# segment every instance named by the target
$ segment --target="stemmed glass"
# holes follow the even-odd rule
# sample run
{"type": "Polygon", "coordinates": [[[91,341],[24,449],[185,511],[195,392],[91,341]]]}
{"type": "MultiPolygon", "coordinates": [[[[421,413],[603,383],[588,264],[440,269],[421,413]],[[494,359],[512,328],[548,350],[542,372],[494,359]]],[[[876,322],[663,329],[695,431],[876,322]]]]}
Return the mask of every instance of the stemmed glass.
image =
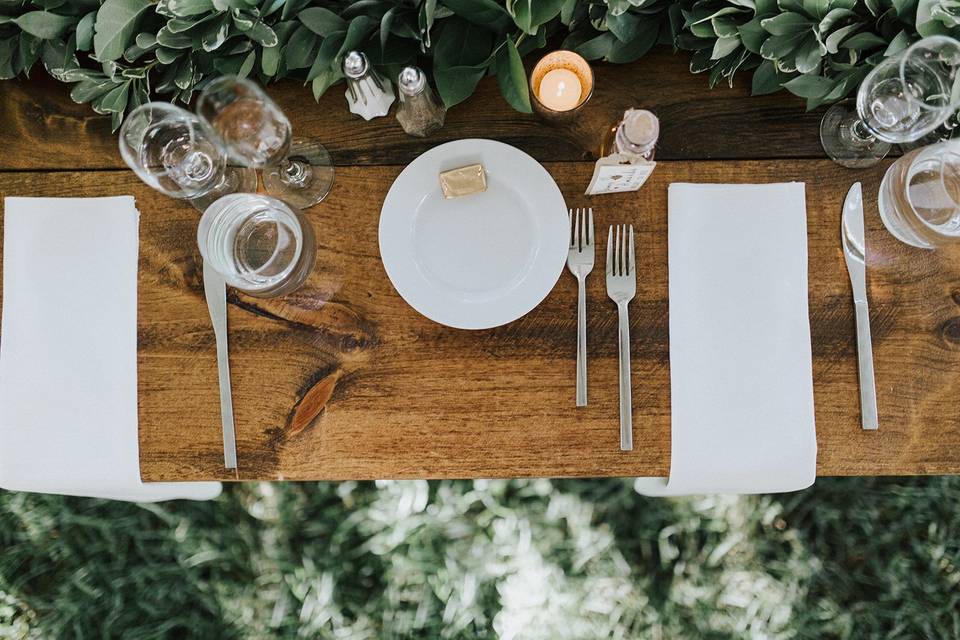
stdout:
{"type": "Polygon", "coordinates": [[[129,114],[120,130],[119,144],[121,155],[128,166],[149,186],[171,197],[190,201],[196,208],[203,210],[211,203],[225,194],[256,190],[257,180],[256,172],[252,169],[228,166],[225,151],[209,124],[188,111],[168,103],[153,102],[142,105],[129,114]]]}
{"type": "Polygon", "coordinates": [[[862,168],[874,165],[886,155],[892,143],[908,143],[926,136],[945,123],[960,104],[958,73],[960,69],[960,42],[947,36],[932,36],[921,40],[901,52],[882,61],[864,79],[857,93],[855,110],[851,108],[849,101],[832,106],[823,117],[820,128],[821,141],[826,154],[839,164],[852,168],[862,168]]]}
{"type": "Polygon", "coordinates": [[[292,137],[290,122],[272,99],[257,85],[251,81],[235,76],[223,76],[212,81],[202,90],[197,103],[197,113],[211,124],[225,144],[229,158],[248,167],[261,168],[266,192],[301,210],[323,201],[333,184],[334,169],[328,152],[319,142],[292,137]]]}

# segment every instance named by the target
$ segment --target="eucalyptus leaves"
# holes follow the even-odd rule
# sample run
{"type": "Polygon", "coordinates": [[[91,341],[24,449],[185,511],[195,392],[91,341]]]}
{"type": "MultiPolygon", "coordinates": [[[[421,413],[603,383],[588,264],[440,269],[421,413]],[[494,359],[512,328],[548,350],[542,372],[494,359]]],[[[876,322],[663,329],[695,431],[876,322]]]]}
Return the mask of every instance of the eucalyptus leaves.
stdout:
{"type": "Polygon", "coordinates": [[[925,34],[944,33],[960,37],[960,0],[504,0],[359,0],[355,2],[285,0],[0,0],[0,79],[28,73],[39,60],[56,79],[74,84],[71,95],[77,102],[89,102],[96,111],[111,114],[116,127],[125,113],[149,99],[151,92],[185,103],[211,77],[228,73],[255,77],[263,82],[288,77],[304,80],[317,98],[341,78],[340,59],[350,49],[362,49],[378,69],[391,77],[410,62],[427,69],[447,107],[469,98],[482,76],[495,73],[504,98],[519,111],[531,111],[522,56],[555,40],[591,59],[617,63],[637,60],[656,43],[667,44],[692,52],[691,71],[708,73],[711,86],[724,79],[731,83],[737,70],[754,69],[753,92],[768,93],[783,87],[807,100],[810,108],[848,96],[877,61],[925,34]]]}

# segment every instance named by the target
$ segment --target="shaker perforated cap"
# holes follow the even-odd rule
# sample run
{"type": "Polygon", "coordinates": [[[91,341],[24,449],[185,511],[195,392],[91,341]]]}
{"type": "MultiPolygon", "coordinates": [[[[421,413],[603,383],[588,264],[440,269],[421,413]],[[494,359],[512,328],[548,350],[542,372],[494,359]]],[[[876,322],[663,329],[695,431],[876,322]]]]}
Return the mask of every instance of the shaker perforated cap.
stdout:
{"type": "Polygon", "coordinates": [[[659,120],[653,113],[647,110],[637,109],[630,109],[625,113],[624,120],[624,133],[628,140],[635,145],[640,146],[646,146],[655,144],[659,135],[659,120]]]}
{"type": "Polygon", "coordinates": [[[406,66],[400,73],[398,79],[398,85],[401,92],[409,96],[415,96],[422,92],[425,86],[426,80],[425,76],[421,70],[415,66],[406,66]]]}
{"type": "Polygon", "coordinates": [[[357,51],[351,51],[345,57],[343,61],[343,72],[347,77],[355,79],[362,77],[367,71],[369,67],[369,63],[367,58],[364,53],[357,51]]]}

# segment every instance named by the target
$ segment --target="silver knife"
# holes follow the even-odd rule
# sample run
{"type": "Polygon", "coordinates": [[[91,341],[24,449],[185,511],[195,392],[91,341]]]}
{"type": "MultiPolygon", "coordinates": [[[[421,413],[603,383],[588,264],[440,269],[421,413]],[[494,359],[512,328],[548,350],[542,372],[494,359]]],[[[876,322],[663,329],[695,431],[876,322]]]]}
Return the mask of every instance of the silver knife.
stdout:
{"type": "Polygon", "coordinates": [[[203,270],[203,279],[205,296],[214,329],[217,353],[224,457],[224,466],[228,469],[237,469],[237,459],[228,350],[226,293],[225,281],[221,275],[204,261],[203,270]]]}
{"type": "Polygon", "coordinates": [[[878,430],[878,416],[869,314],[866,287],[866,252],[861,183],[857,182],[850,187],[845,200],[842,214],[841,239],[845,260],[852,286],[856,319],[862,426],[864,430],[878,430]]]}

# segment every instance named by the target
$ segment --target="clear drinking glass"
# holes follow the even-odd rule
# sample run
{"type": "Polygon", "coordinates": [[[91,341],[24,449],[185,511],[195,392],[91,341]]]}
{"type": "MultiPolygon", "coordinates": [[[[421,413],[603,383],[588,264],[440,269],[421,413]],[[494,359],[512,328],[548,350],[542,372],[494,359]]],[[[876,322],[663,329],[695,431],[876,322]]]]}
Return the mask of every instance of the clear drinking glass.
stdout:
{"type": "Polygon", "coordinates": [[[217,200],[204,212],[198,228],[197,239],[201,255],[224,279],[227,284],[254,296],[263,298],[279,296],[293,291],[303,284],[315,263],[316,249],[313,229],[301,213],[275,198],[259,194],[240,193],[228,195],[217,200]]]}
{"type": "Polygon", "coordinates": [[[121,155],[128,166],[149,186],[171,197],[188,200],[201,210],[223,195],[240,191],[256,191],[257,173],[251,169],[228,166],[226,154],[215,133],[207,123],[185,109],[164,102],[152,102],[140,106],[127,116],[120,131],[119,144],[121,155]]]}
{"type": "Polygon", "coordinates": [[[821,121],[820,134],[824,151],[837,163],[850,168],[861,168],[874,165],[886,155],[892,143],[909,143],[928,135],[947,121],[960,103],[957,84],[960,67],[960,42],[947,36],[933,36],[921,40],[897,54],[885,59],[868,74],[859,87],[854,110],[849,100],[835,105],[828,110],[821,121]]]}
{"type": "Polygon", "coordinates": [[[912,151],[902,157],[889,167],[881,184],[878,201],[878,206],[881,218],[889,232],[900,240],[910,245],[923,248],[932,248],[960,240],[960,140],[950,140],[912,151]]]}
{"type": "Polygon", "coordinates": [[[261,168],[266,191],[300,209],[305,209],[323,200],[331,189],[334,177],[334,168],[328,151],[317,141],[292,137],[290,122],[272,99],[254,82],[234,76],[224,76],[211,81],[202,91],[197,102],[197,113],[212,125],[223,141],[231,159],[245,166],[261,168]]]}

